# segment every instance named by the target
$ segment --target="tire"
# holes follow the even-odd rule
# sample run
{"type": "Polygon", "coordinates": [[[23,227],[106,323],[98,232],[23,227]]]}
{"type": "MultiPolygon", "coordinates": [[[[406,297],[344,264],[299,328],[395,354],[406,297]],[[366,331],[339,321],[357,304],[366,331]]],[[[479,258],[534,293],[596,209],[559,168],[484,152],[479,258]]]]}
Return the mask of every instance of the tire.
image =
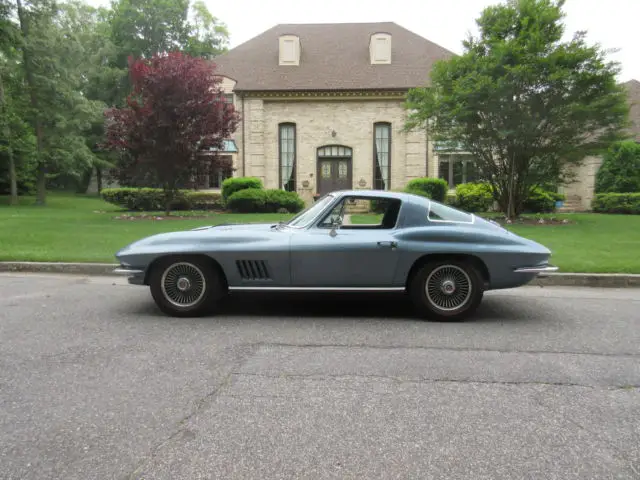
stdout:
{"type": "Polygon", "coordinates": [[[482,301],[484,290],[484,282],[480,273],[470,262],[446,259],[428,262],[414,275],[409,286],[409,292],[413,303],[421,316],[442,321],[457,321],[465,319],[474,313],[482,301]]]}
{"type": "Polygon", "coordinates": [[[172,256],[161,260],[152,268],[149,278],[149,283],[151,294],[156,304],[162,312],[170,316],[179,317],[196,317],[212,313],[224,294],[223,282],[219,273],[207,259],[184,256],[172,256]]]}

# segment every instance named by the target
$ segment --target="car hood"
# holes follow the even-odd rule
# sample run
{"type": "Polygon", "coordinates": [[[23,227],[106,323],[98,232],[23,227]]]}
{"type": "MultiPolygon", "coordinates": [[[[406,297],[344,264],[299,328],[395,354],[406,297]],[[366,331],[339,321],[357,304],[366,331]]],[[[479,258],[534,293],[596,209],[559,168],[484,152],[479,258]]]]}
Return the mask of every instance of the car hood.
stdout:
{"type": "MultiPolygon", "coordinates": [[[[116,257],[119,258],[127,254],[139,253],[155,251],[160,248],[175,247],[181,247],[185,245],[202,244],[206,244],[222,240],[222,241],[233,242],[238,235],[248,231],[255,232],[257,240],[261,233],[267,233],[274,230],[273,223],[262,223],[260,224],[227,224],[199,227],[189,230],[169,232],[152,235],[133,242],[121,249],[116,253],[116,257]]],[[[247,242],[247,236],[242,236],[243,241],[247,242]]]]}

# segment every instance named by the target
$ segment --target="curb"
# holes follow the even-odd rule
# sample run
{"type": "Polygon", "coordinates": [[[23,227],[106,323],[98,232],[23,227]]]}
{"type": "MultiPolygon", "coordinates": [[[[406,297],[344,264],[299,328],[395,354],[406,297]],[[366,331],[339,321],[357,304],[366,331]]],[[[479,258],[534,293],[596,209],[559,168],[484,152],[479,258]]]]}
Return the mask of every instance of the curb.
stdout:
{"type": "Polygon", "coordinates": [[[0,272],[39,273],[74,274],[95,276],[110,275],[114,275],[113,270],[119,266],[118,264],[104,263],[76,263],[54,262],[12,262],[0,262],[0,272]]]}
{"type": "MultiPolygon", "coordinates": [[[[640,288],[640,274],[604,274],[582,273],[551,273],[533,280],[529,285],[550,286],[566,286],[608,288],[640,288]]],[[[54,262],[0,262],[0,272],[37,273],[73,274],[95,276],[114,276],[113,270],[120,265],[113,263],[76,263],[54,262]]]]}

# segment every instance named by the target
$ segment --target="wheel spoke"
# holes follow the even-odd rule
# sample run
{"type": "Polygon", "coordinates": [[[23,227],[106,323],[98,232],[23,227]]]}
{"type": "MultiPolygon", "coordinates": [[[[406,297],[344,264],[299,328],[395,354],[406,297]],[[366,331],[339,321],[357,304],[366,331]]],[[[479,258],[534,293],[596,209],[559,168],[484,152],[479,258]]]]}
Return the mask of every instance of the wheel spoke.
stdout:
{"type": "Polygon", "coordinates": [[[434,269],[429,275],[425,284],[425,291],[427,298],[431,305],[439,310],[446,311],[451,311],[456,310],[462,307],[470,300],[472,292],[472,285],[470,277],[462,268],[455,265],[443,265],[434,269]]]}
{"type": "Polygon", "coordinates": [[[200,301],[206,292],[206,281],[203,272],[194,264],[187,262],[181,262],[169,266],[162,275],[161,284],[162,293],[168,302],[177,307],[186,308],[193,306],[200,301]]]}

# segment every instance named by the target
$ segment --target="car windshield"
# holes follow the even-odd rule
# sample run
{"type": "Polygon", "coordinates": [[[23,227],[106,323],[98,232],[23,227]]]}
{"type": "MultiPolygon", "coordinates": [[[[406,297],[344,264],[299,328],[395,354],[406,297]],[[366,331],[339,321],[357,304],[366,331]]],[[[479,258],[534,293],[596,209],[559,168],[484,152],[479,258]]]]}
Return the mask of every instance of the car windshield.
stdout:
{"type": "Polygon", "coordinates": [[[300,228],[305,226],[315,218],[334,198],[332,195],[325,195],[318,200],[308,208],[302,211],[297,215],[284,224],[288,226],[300,228]]]}

